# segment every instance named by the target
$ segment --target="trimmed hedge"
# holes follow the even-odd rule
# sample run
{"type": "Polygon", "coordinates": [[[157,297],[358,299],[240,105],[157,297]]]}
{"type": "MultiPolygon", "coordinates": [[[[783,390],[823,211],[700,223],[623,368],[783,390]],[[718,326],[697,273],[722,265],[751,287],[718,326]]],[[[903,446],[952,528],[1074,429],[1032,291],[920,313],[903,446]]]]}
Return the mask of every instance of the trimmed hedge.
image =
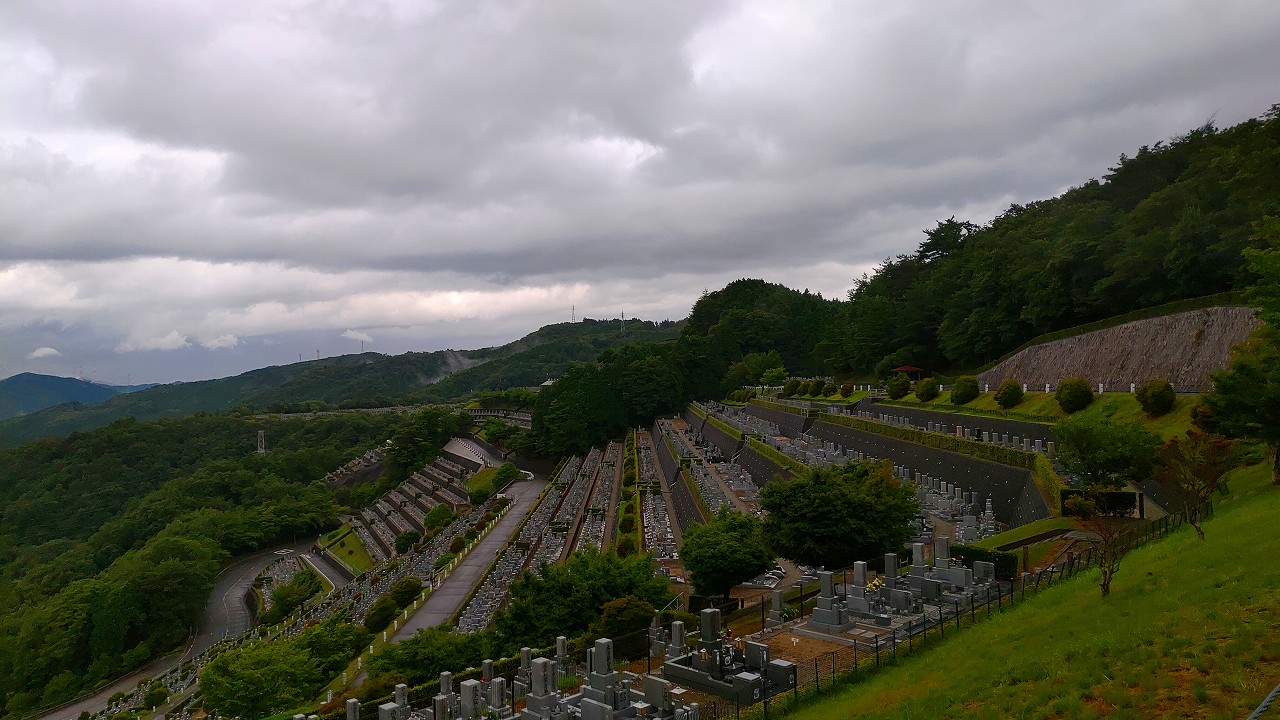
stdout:
{"type": "Polygon", "coordinates": [[[981,393],[976,377],[970,376],[963,376],[956,380],[952,387],[951,398],[952,403],[958,405],[963,405],[968,403],[977,398],[981,393]]]}
{"type": "Polygon", "coordinates": [[[1137,508],[1137,493],[1130,491],[1090,491],[1074,488],[1065,488],[1060,491],[1060,506],[1063,515],[1070,515],[1066,510],[1066,505],[1069,498],[1078,496],[1093,500],[1101,514],[1109,516],[1131,516],[1137,508]]]}
{"type": "Polygon", "coordinates": [[[792,472],[798,476],[805,473],[810,469],[807,465],[786,455],[775,448],[756,438],[752,437],[748,441],[751,448],[773,461],[780,466],[792,472]]]}
{"type": "Polygon", "coordinates": [[[711,424],[724,432],[731,437],[739,441],[743,441],[744,437],[742,432],[734,428],[718,418],[714,416],[708,416],[707,421],[711,424]]]}
{"type": "Polygon", "coordinates": [[[999,387],[993,398],[1001,408],[1007,410],[1018,405],[1022,402],[1024,393],[1022,385],[1016,380],[1011,378],[1005,380],[999,387]]]}
{"type": "Polygon", "coordinates": [[[928,402],[936,398],[940,393],[938,381],[932,377],[928,377],[917,382],[915,392],[916,398],[922,402],[928,402]]]}
{"type": "Polygon", "coordinates": [[[759,398],[753,398],[748,404],[754,404],[766,409],[769,409],[807,417],[815,415],[816,411],[801,408],[781,403],[777,403],[759,398]]]}
{"type": "Polygon", "coordinates": [[[1173,408],[1176,402],[1176,394],[1170,382],[1164,379],[1152,379],[1136,389],[1136,398],[1146,414],[1150,417],[1158,417],[1169,413],[1173,408]]]}
{"type": "Polygon", "coordinates": [[[1069,415],[1082,410],[1094,401],[1094,393],[1087,380],[1080,378],[1066,378],[1061,380],[1055,392],[1055,400],[1063,411],[1069,415]]]}
{"type": "Polygon", "coordinates": [[[1018,574],[1018,557],[1016,553],[992,550],[964,544],[953,544],[950,548],[952,557],[960,561],[963,565],[972,568],[975,561],[990,562],[994,564],[997,578],[1001,580],[1013,580],[1018,574]]]}
{"type": "Polygon", "coordinates": [[[897,438],[929,447],[963,454],[982,459],[1031,470],[1035,469],[1035,453],[1017,450],[996,445],[896,425],[891,425],[849,416],[821,413],[818,419],[835,424],[897,438]]]}

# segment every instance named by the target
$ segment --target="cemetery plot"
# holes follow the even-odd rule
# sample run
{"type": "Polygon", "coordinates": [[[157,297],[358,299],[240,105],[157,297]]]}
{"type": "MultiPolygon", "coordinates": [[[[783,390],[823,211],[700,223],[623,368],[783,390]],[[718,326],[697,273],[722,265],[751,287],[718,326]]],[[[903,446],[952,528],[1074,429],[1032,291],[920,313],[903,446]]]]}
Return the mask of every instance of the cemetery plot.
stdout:
{"type": "Polygon", "coordinates": [[[621,445],[616,442],[610,442],[606,448],[594,487],[589,497],[574,550],[582,550],[589,546],[599,549],[606,547],[606,529],[610,526],[611,516],[610,509],[620,479],[619,466],[621,455],[621,445]]]}
{"type": "Polygon", "coordinates": [[[376,448],[367,452],[363,455],[350,461],[336,471],[326,474],[323,481],[332,488],[376,480],[384,470],[382,466],[384,455],[381,449],[376,448]]]}
{"type": "Polygon", "coordinates": [[[751,414],[740,408],[724,405],[714,402],[708,402],[704,406],[710,415],[722,421],[746,435],[769,436],[776,436],[784,434],[782,428],[776,423],[751,414]]]}
{"type": "MultiPolygon", "coordinates": [[[[425,692],[417,688],[411,692],[405,684],[396,685],[393,696],[377,706],[377,717],[392,720],[403,718],[429,718],[433,720],[464,720],[481,717],[497,720],[537,720],[541,718],[581,718],[585,720],[623,720],[627,718],[644,717],[654,720],[700,720],[703,716],[697,704],[686,700],[685,690],[660,677],[651,675],[639,676],[614,670],[614,645],[610,638],[599,638],[587,649],[583,680],[578,679],[566,650],[566,638],[559,637],[554,658],[534,657],[528,647],[521,651],[519,663],[509,684],[492,660],[484,660],[478,676],[456,682],[453,673],[442,671],[438,684],[425,692]],[[561,691],[566,687],[577,687],[571,691],[561,691]]],[[[354,698],[346,701],[347,718],[374,717],[372,713],[354,698]]],[[[714,720],[714,715],[706,714],[707,720],[714,720]]]]}
{"type": "Polygon", "coordinates": [[[853,452],[858,459],[885,458],[907,471],[907,476],[914,479],[917,473],[978,494],[979,504],[985,507],[985,500],[990,497],[995,516],[1001,523],[1014,527],[1049,516],[1049,510],[1029,471],[1025,469],[915,444],[908,441],[819,420],[810,431],[811,437],[834,443],[838,451],[853,452]]]}
{"type": "Polygon", "coordinates": [[[447,505],[455,512],[470,506],[464,479],[471,473],[461,465],[441,457],[412,474],[402,485],[386,493],[368,508],[343,518],[344,522],[352,526],[374,560],[380,563],[396,555],[396,537],[411,531],[423,533],[426,525],[426,513],[439,504],[447,505]]]}

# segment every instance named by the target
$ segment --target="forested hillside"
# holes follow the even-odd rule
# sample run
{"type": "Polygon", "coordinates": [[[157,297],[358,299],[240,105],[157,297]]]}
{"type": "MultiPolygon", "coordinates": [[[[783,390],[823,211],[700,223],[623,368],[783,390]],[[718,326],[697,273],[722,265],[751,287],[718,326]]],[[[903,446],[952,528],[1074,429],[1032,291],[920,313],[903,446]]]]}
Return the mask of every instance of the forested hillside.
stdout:
{"type": "Polygon", "coordinates": [[[586,320],[547,326],[507,345],[470,351],[450,350],[390,356],[366,353],[259,369],[229,378],[157,386],[135,393],[111,397],[104,402],[64,404],[0,422],[0,448],[11,447],[25,441],[65,435],[75,431],[96,428],[120,418],[152,419],[185,416],[199,411],[286,412],[325,409],[379,407],[456,399],[476,391],[540,385],[544,380],[561,375],[571,362],[592,362],[603,349],[629,343],[676,338],[678,323],[632,320],[623,325],[616,321],[586,320]]]}
{"type": "Polygon", "coordinates": [[[888,259],[875,273],[856,281],[842,326],[840,352],[826,357],[833,373],[866,373],[907,363],[928,368],[970,368],[989,361],[1037,335],[1153,305],[1226,291],[1247,284],[1241,251],[1258,244],[1254,223],[1280,212],[1280,111],[1278,106],[1265,116],[1222,131],[1207,125],[1175,139],[1140,148],[1133,157],[1123,156],[1102,180],[1090,180],[1056,198],[1012,207],[983,227],[953,218],[937,223],[915,253],[888,259]]]}
{"type": "Polygon", "coordinates": [[[396,433],[403,419],[393,414],[354,414],[300,421],[263,421],[224,415],[198,414],[190,418],[147,422],[125,419],[98,430],[0,452],[0,702],[0,715],[62,700],[99,681],[119,675],[178,645],[195,625],[221,563],[226,557],[319,532],[335,525],[337,512],[331,491],[319,480],[328,472],[396,433]],[[256,454],[256,432],[266,430],[270,453],[256,454]]]}
{"type": "Polygon", "coordinates": [[[534,387],[549,379],[561,376],[572,362],[594,362],[603,350],[632,343],[661,341],[676,338],[680,325],[671,321],[656,323],[642,320],[614,321],[584,319],[580,322],[548,325],[512,343],[499,347],[466,352],[467,357],[480,362],[475,366],[455,373],[435,384],[420,388],[409,396],[411,401],[437,401],[458,398],[476,391],[497,390],[513,387],[534,387]]]}
{"type": "Polygon", "coordinates": [[[719,396],[724,390],[757,380],[765,368],[783,366],[796,373],[818,372],[824,368],[815,351],[824,343],[824,334],[814,329],[833,326],[838,320],[841,303],[759,280],[739,280],[700,298],[678,338],[672,342],[637,344],[601,352],[595,364],[574,366],[555,385],[540,392],[535,408],[535,425],[528,441],[532,450],[547,454],[577,452],[621,434],[627,427],[649,424],[657,413],[673,411],[693,397],[719,396]]]}
{"type": "Polygon", "coordinates": [[[1102,180],[1091,180],[1056,198],[1012,207],[983,227],[950,217],[929,230],[916,252],[888,259],[873,273],[857,280],[846,301],[832,301],[756,280],[741,280],[700,298],[676,343],[620,349],[593,367],[577,368],[539,398],[529,445],[544,453],[570,452],[615,435],[629,424],[645,424],[653,411],[671,410],[692,397],[720,397],[726,390],[759,381],[766,369],[781,364],[790,375],[869,378],[906,363],[940,374],[971,370],[1039,335],[1159,304],[1247,287],[1252,281],[1242,253],[1248,248],[1268,246],[1260,223],[1280,212],[1280,105],[1265,116],[1222,131],[1209,125],[1122,157],[1102,180]]]}
{"type": "Polygon", "coordinates": [[[119,393],[119,389],[78,379],[26,373],[21,373],[0,381],[0,419],[13,417],[67,402],[94,403],[108,399],[119,393]]]}
{"type": "Polygon", "coordinates": [[[49,408],[29,415],[0,422],[0,447],[10,447],[28,440],[63,436],[75,431],[101,427],[119,418],[133,418],[143,420],[189,416],[195,412],[228,410],[260,393],[270,390],[313,371],[323,372],[329,366],[358,364],[378,355],[369,353],[259,369],[228,378],[207,381],[159,385],[134,393],[117,395],[104,402],[93,404],[67,404],[49,408]]]}

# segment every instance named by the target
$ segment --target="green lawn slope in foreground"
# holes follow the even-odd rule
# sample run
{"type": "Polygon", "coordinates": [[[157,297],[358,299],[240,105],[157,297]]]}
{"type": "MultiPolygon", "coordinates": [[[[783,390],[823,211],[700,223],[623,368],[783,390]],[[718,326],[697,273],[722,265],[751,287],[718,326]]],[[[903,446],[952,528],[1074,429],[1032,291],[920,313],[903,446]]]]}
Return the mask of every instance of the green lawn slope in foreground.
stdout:
{"type": "Polygon", "coordinates": [[[1126,557],[1108,598],[1099,598],[1096,570],[1041,592],[1039,596],[965,630],[883,672],[787,716],[795,719],[858,718],[982,719],[1027,718],[1245,718],[1280,680],[1280,536],[1273,527],[1280,514],[1280,490],[1268,485],[1267,467],[1255,466],[1240,472],[1231,485],[1236,496],[1218,501],[1218,516],[1206,523],[1207,540],[1201,543],[1189,526],[1126,557]]]}
{"type": "MultiPolygon", "coordinates": [[[[880,405],[890,406],[917,407],[938,411],[981,416],[998,417],[1051,424],[1068,417],[1059,407],[1052,393],[1028,392],[1020,404],[1006,411],[994,401],[994,392],[984,393],[966,405],[953,405],[950,400],[950,391],[927,403],[919,402],[912,393],[899,401],[881,401],[880,405]]],[[[1095,396],[1095,401],[1075,415],[1126,423],[1139,423],[1166,439],[1183,433],[1191,426],[1190,411],[1199,401],[1199,395],[1179,395],[1173,410],[1165,415],[1155,418],[1146,417],[1133,393],[1109,392],[1095,396]]]]}

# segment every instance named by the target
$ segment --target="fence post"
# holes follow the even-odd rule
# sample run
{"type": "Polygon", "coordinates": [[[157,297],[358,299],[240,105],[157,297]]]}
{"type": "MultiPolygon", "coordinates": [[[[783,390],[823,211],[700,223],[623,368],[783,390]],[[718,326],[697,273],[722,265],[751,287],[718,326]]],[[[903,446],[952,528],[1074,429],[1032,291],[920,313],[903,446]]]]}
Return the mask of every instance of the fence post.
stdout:
{"type": "Polygon", "coordinates": [[[815,694],[820,694],[821,690],[820,683],[820,676],[818,658],[816,655],[813,660],[814,664],[815,680],[815,694]]]}
{"type": "Polygon", "coordinates": [[[891,628],[892,640],[893,643],[892,648],[892,654],[895,665],[897,661],[896,646],[897,648],[896,632],[896,628],[891,628]]]}
{"type": "Polygon", "coordinates": [[[832,651],[831,655],[832,665],[831,683],[832,687],[834,687],[836,672],[836,651],[832,651]]]}
{"type": "Polygon", "coordinates": [[[879,648],[880,640],[880,636],[876,636],[874,644],[875,653],[876,667],[879,668],[880,666],[880,652],[879,648]]]}

